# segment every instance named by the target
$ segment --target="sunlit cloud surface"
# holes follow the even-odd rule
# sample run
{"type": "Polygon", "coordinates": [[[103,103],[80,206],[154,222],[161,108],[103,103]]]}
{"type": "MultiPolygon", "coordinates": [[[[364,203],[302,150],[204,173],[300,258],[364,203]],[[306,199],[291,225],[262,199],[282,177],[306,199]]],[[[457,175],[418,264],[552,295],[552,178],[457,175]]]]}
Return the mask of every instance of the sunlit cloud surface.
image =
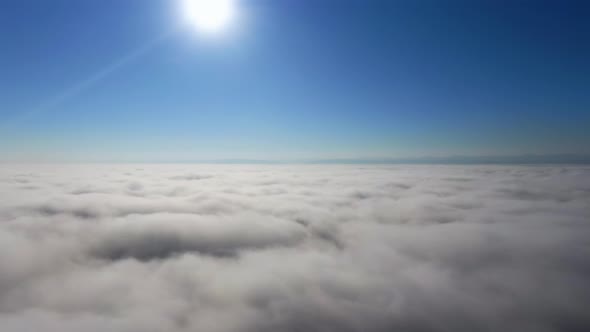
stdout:
{"type": "Polygon", "coordinates": [[[461,166],[256,166],[129,165],[3,166],[0,170],[0,325],[3,331],[258,331],[580,331],[590,328],[587,310],[590,304],[589,220],[590,212],[590,168],[578,167],[461,166]]]}

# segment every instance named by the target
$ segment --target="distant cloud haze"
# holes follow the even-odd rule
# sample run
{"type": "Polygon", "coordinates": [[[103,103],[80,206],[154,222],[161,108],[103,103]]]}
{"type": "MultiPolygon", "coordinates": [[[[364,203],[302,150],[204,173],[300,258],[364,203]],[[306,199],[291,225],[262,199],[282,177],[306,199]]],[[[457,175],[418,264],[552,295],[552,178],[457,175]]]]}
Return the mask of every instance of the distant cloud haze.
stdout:
{"type": "Polygon", "coordinates": [[[590,166],[276,165],[103,165],[0,165],[0,331],[46,331],[50,332],[109,331],[138,332],[345,331],[518,331],[590,331],[590,166]]]}

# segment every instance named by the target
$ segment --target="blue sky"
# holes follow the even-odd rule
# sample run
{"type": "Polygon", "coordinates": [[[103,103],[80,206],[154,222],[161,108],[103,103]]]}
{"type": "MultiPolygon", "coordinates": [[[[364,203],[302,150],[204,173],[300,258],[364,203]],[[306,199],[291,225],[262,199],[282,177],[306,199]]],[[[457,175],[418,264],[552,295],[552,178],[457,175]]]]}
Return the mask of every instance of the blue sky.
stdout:
{"type": "Polygon", "coordinates": [[[238,16],[228,29],[214,35],[204,35],[182,24],[176,0],[0,0],[0,155],[2,160],[103,161],[177,161],[223,159],[271,159],[275,160],[434,157],[457,155],[590,154],[590,5],[587,1],[329,0],[237,0],[238,16]]]}

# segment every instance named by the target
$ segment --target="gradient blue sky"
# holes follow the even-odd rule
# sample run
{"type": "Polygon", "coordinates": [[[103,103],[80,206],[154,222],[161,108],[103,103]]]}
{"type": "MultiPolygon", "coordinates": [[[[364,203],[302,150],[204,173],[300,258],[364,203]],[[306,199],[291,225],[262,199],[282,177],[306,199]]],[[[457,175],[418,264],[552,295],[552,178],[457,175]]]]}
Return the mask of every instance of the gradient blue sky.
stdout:
{"type": "Polygon", "coordinates": [[[176,0],[0,0],[0,160],[146,161],[176,161],[222,159],[268,159],[399,158],[419,156],[549,154],[590,154],[590,1],[415,0],[238,0],[239,16],[230,29],[214,36],[200,34],[181,23],[176,0]]]}

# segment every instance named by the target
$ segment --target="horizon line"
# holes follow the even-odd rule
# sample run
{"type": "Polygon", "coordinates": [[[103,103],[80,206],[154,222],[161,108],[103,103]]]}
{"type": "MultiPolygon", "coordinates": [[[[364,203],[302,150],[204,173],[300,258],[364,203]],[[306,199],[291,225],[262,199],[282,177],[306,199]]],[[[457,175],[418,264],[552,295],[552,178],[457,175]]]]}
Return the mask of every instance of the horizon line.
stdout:
{"type": "Polygon", "coordinates": [[[426,165],[431,164],[451,165],[502,164],[512,165],[517,164],[557,164],[561,165],[568,164],[590,164],[590,154],[552,154],[548,155],[530,154],[523,155],[502,155],[476,156],[458,155],[439,157],[428,156],[416,157],[394,157],[372,158],[312,158],[288,159],[231,158],[200,159],[156,160],[61,160],[44,160],[40,161],[26,160],[10,160],[0,161],[0,164],[192,164],[314,164],[422,164],[426,165]]]}

